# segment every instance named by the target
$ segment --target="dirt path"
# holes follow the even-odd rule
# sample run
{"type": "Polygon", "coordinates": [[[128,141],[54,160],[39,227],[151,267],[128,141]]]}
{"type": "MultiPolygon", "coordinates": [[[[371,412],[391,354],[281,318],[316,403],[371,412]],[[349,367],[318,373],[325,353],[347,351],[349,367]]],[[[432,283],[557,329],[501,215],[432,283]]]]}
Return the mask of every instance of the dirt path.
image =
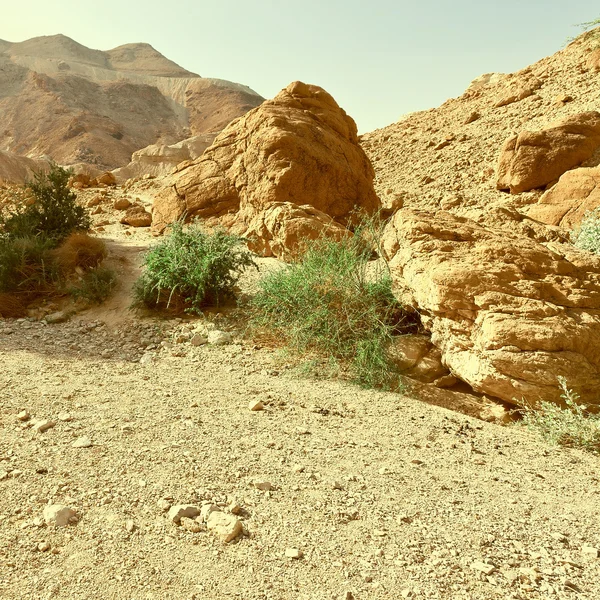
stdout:
{"type": "Polygon", "coordinates": [[[46,599],[217,600],[229,598],[287,600],[420,598],[425,599],[598,598],[600,594],[600,561],[589,547],[600,549],[600,470],[598,458],[575,451],[547,447],[529,432],[492,425],[394,394],[363,390],[342,383],[299,379],[270,351],[239,341],[223,346],[159,345],[179,333],[183,323],[123,322],[116,327],[77,320],[49,327],[37,322],[0,322],[0,597],[4,600],[46,599]],[[245,535],[226,545],[208,531],[192,532],[170,523],[163,508],[171,504],[213,502],[225,511],[233,498],[240,506],[245,535]],[[46,504],[63,504],[77,510],[78,523],[62,528],[45,527],[38,522],[46,504]],[[36,433],[30,425],[45,418],[57,423],[44,433],[36,433]],[[257,413],[247,409],[250,400],[262,400],[266,409],[257,413]],[[72,443],[87,436],[92,446],[78,449],[72,443]],[[256,481],[272,483],[272,491],[257,490],[256,481]],[[288,548],[302,551],[299,559],[285,557],[288,548]],[[16,416],[24,409],[32,415],[25,423],[16,416]]]}

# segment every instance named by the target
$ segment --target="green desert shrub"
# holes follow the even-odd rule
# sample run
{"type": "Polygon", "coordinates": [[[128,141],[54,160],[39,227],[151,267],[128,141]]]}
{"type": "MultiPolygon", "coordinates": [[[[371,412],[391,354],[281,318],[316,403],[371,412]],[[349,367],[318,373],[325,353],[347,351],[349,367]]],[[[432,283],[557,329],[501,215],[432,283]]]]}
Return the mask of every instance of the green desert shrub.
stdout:
{"type": "Polygon", "coordinates": [[[144,271],[134,286],[134,306],[144,305],[150,308],[168,309],[177,312],[200,312],[203,307],[210,305],[218,305],[224,301],[234,297],[234,288],[241,273],[247,268],[256,264],[243,246],[243,238],[229,234],[222,229],[210,233],[195,225],[185,229],[182,223],[172,224],[170,235],[149,251],[144,258],[144,271]]]}
{"type": "Polygon", "coordinates": [[[575,447],[595,452],[600,452],[600,416],[588,413],[585,407],[578,404],[579,396],[573,391],[569,389],[565,378],[559,376],[558,381],[562,391],[561,398],[565,401],[566,408],[547,402],[542,402],[539,408],[527,407],[521,411],[523,416],[523,422],[531,429],[537,432],[550,443],[571,447],[575,447]]]}
{"type": "Polygon", "coordinates": [[[77,282],[68,287],[69,293],[75,298],[83,300],[90,304],[100,304],[106,300],[116,285],[117,281],[116,273],[112,269],[101,266],[85,272],[77,282]]]}
{"type": "Polygon", "coordinates": [[[387,350],[394,334],[416,328],[414,316],[408,316],[393,295],[389,273],[379,262],[379,268],[370,260],[374,249],[364,240],[369,238],[359,231],[353,236],[337,242],[323,237],[307,244],[305,252],[296,262],[266,276],[260,283],[260,290],[250,302],[252,328],[258,333],[275,337],[300,354],[316,353],[349,369],[355,381],[368,387],[392,387],[397,378],[397,371],[389,360],[387,350]]]}
{"type": "Polygon", "coordinates": [[[600,254],[600,209],[596,209],[587,213],[578,228],[573,231],[571,235],[572,242],[576,247],[600,254]]]}
{"type": "Polygon", "coordinates": [[[78,204],[76,194],[67,186],[71,173],[56,164],[52,164],[48,172],[39,172],[34,175],[34,180],[26,184],[26,191],[32,200],[31,204],[21,204],[0,219],[0,229],[7,235],[14,238],[32,236],[41,236],[53,241],[56,246],[71,233],[75,231],[84,231],[89,229],[91,224],[90,218],[86,209],[78,204]]]}
{"type": "Polygon", "coordinates": [[[52,248],[52,242],[46,238],[32,235],[14,238],[5,234],[0,236],[0,292],[27,294],[35,292],[44,292],[48,290],[56,279],[56,269],[49,253],[52,248]]]}

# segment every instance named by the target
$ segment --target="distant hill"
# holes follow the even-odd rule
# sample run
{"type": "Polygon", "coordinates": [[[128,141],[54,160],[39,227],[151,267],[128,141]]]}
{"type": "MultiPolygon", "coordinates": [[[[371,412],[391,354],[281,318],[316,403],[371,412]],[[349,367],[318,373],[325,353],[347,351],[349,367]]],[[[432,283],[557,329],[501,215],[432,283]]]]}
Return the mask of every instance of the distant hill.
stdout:
{"type": "Polygon", "coordinates": [[[89,163],[104,169],[112,169],[127,164],[133,152],[152,144],[172,144],[191,136],[218,131],[235,118],[261,103],[263,98],[246,86],[218,79],[206,79],[188,71],[162,55],[150,45],[142,43],[129,44],[107,51],[90,49],[63,35],[37,37],[17,44],[0,39],[0,112],[2,119],[0,130],[0,150],[36,158],[45,154],[61,164],[89,163]]]}

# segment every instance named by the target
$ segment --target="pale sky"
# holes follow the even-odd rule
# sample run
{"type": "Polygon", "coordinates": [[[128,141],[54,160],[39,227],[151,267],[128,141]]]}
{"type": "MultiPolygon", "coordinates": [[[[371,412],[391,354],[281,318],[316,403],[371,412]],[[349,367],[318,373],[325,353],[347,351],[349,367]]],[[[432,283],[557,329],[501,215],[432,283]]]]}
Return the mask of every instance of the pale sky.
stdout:
{"type": "Polygon", "coordinates": [[[362,133],[396,122],[403,114],[437,106],[447,99],[461,94],[475,77],[487,72],[514,72],[562,48],[567,38],[580,32],[576,25],[600,17],[600,5],[597,0],[446,0],[442,1],[420,0],[298,0],[170,0],[15,0],[1,3],[0,39],[15,42],[42,35],[64,34],[93,49],[107,50],[126,43],[146,42],[183,67],[202,76],[220,78],[246,84],[268,99],[294,79],[323,86],[356,121],[362,133]]]}

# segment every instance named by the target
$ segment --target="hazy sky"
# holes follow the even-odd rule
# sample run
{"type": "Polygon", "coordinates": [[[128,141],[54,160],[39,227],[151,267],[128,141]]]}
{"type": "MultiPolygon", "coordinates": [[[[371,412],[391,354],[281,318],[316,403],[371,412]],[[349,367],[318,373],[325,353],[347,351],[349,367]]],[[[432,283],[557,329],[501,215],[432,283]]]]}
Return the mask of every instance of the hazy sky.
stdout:
{"type": "Polygon", "coordinates": [[[485,72],[513,72],[559,50],[567,38],[580,32],[576,24],[600,17],[600,5],[597,0],[455,0],[441,1],[419,0],[301,0],[294,2],[283,0],[22,0],[3,3],[0,25],[0,38],[14,42],[41,35],[64,34],[89,47],[104,50],[126,43],[145,41],[182,66],[203,76],[226,79],[246,84],[268,99],[293,80],[322,85],[357,122],[361,133],[390,124],[408,112],[430,108],[462,93],[472,79],[485,72]]]}

